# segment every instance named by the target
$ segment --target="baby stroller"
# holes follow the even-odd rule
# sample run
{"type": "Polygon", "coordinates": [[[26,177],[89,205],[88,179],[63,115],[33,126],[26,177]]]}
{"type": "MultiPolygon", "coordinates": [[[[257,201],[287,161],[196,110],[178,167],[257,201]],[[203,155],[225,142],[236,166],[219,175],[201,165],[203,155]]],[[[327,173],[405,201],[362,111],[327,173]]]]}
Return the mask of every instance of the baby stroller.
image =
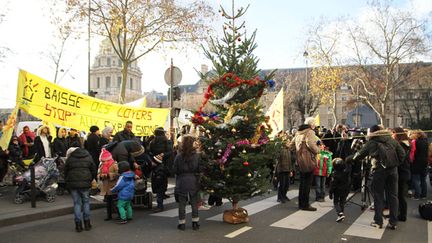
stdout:
{"type": "MultiPolygon", "coordinates": [[[[56,197],[57,180],[59,176],[59,172],[57,168],[56,162],[57,158],[43,158],[34,165],[35,173],[35,184],[36,190],[38,195],[43,195],[47,202],[54,202],[56,197]]],[[[16,178],[16,182],[18,186],[16,190],[14,202],[17,204],[22,204],[26,199],[30,198],[31,194],[31,181],[30,170],[27,170],[23,175],[16,178]]]]}
{"type": "MultiPolygon", "coordinates": [[[[149,166],[150,158],[146,156],[146,153],[143,153],[143,154],[135,158],[137,163],[138,164],[140,168],[136,170],[135,169],[135,174],[139,177],[141,177],[139,179],[135,180],[135,193],[134,198],[132,202],[134,206],[138,206],[145,207],[149,209],[152,209],[153,195],[152,193],[147,191],[147,181],[150,173],[149,168],[149,166]]],[[[151,167],[151,162],[150,164],[150,169],[151,167]]]]}

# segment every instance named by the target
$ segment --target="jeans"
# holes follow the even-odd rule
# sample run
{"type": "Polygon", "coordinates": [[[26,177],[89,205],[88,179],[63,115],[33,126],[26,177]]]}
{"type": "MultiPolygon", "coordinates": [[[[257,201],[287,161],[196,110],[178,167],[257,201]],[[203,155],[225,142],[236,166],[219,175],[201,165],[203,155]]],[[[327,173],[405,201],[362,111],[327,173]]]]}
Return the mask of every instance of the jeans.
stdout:
{"type": "Polygon", "coordinates": [[[392,225],[396,225],[398,220],[398,210],[399,206],[398,199],[398,176],[397,167],[392,168],[382,169],[377,169],[373,175],[372,184],[373,193],[374,201],[374,208],[375,212],[374,219],[375,223],[382,225],[383,221],[382,213],[384,208],[384,193],[386,193],[387,201],[389,206],[390,214],[389,221],[392,225]]]}
{"type": "Polygon", "coordinates": [[[316,188],[315,187],[316,195],[316,200],[320,199],[324,199],[325,195],[325,179],[327,179],[323,176],[314,176],[316,188]]]}
{"type": "Polygon", "coordinates": [[[309,202],[309,198],[310,188],[312,184],[312,181],[314,176],[313,171],[311,172],[303,173],[302,171],[300,174],[300,178],[299,195],[298,200],[300,209],[308,208],[310,206],[309,202]]]}
{"type": "Polygon", "coordinates": [[[128,220],[132,219],[132,210],[131,201],[129,200],[123,200],[119,199],[117,203],[117,205],[120,217],[123,220],[128,220]]]}
{"type": "Polygon", "coordinates": [[[415,193],[414,192],[414,197],[417,198],[425,198],[427,195],[426,173],[426,171],[425,170],[423,173],[417,174],[412,174],[412,181],[415,193]]]}
{"type": "Polygon", "coordinates": [[[70,192],[72,196],[74,204],[74,218],[77,223],[82,221],[81,214],[82,211],[83,213],[83,219],[86,220],[90,220],[90,210],[89,193],[89,189],[71,189],[70,192]]]}
{"type": "Polygon", "coordinates": [[[278,197],[277,195],[278,200],[285,200],[287,199],[287,195],[286,195],[289,188],[290,179],[289,176],[289,172],[281,172],[277,174],[278,181],[278,185],[279,183],[278,190],[278,197]]]}
{"type": "Polygon", "coordinates": [[[189,195],[184,195],[178,194],[179,204],[178,213],[179,211],[179,224],[185,224],[186,220],[186,207],[188,200],[191,205],[192,211],[192,222],[198,222],[199,220],[198,207],[198,202],[199,198],[198,193],[197,193],[193,195],[187,194],[189,195]]]}
{"type": "Polygon", "coordinates": [[[163,209],[164,208],[163,203],[165,193],[163,192],[157,192],[156,196],[158,197],[156,198],[157,204],[157,208],[163,209]]]}

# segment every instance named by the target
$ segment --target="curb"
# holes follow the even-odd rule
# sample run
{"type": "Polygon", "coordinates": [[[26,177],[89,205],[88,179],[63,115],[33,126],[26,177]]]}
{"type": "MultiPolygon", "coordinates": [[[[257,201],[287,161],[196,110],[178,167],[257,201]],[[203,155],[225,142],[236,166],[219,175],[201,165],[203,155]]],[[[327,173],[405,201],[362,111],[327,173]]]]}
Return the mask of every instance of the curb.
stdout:
{"type": "MultiPolygon", "coordinates": [[[[73,206],[66,206],[68,207],[60,206],[62,207],[48,209],[40,211],[30,214],[26,214],[16,215],[15,217],[7,218],[0,218],[0,228],[3,227],[18,224],[25,223],[33,221],[45,219],[61,216],[69,214],[73,215],[73,206]]],[[[91,203],[90,208],[91,206],[91,210],[93,210],[106,207],[104,203],[91,203]]]]}

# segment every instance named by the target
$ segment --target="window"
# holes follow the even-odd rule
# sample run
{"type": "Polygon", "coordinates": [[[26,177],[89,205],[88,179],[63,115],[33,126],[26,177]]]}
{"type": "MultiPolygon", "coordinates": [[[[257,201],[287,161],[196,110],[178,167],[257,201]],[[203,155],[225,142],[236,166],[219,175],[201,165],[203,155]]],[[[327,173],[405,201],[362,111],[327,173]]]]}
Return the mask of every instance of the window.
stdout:
{"type": "Polygon", "coordinates": [[[121,81],[122,79],[119,75],[117,78],[117,87],[120,88],[121,86],[121,81]]]}
{"type": "Polygon", "coordinates": [[[347,107],[345,106],[342,107],[342,112],[347,112],[347,107]]]}
{"type": "Polygon", "coordinates": [[[384,127],[387,127],[385,128],[389,127],[390,123],[390,119],[386,118],[388,119],[385,119],[385,122],[384,127]]]}
{"type": "Polygon", "coordinates": [[[98,58],[98,67],[102,66],[101,65],[101,60],[102,59],[98,58]]]}
{"type": "Polygon", "coordinates": [[[131,90],[132,88],[133,90],[133,80],[134,79],[130,78],[130,86],[129,84],[131,90]]]}
{"type": "Polygon", "coordinates": [[[110,67],[111,65],[111,58],[108,57],[107,60],[107,66],[110,67]]]}
{"type": "Polygon", "coordinates": [[[112,87],[111,86],[111,77],[110,76],[106,76],[105,78],[106,88],[112,87]]]}
{"type": "Polygon", "coordinates": [[[347,97],[346,96],[342,96],[341,100],[344,101],[348,100],[347,99],[347,97]]]}
{"type": "Polygon", "coordinates": [[[97,87],[95,88],[100,88],[100,77],[97,77],[97,87]]]}

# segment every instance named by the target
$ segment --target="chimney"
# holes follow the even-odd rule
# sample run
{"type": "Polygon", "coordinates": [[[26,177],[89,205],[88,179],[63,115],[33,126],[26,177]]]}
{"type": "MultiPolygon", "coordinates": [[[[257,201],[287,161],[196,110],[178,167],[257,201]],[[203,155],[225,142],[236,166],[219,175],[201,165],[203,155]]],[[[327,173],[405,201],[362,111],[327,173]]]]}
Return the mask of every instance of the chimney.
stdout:
{"type": "Polygon", "coordinates": [[[202,64],[201,67],[201,73],[205,75],[208,71],[208,66],[206,64],[202,64]]]}

